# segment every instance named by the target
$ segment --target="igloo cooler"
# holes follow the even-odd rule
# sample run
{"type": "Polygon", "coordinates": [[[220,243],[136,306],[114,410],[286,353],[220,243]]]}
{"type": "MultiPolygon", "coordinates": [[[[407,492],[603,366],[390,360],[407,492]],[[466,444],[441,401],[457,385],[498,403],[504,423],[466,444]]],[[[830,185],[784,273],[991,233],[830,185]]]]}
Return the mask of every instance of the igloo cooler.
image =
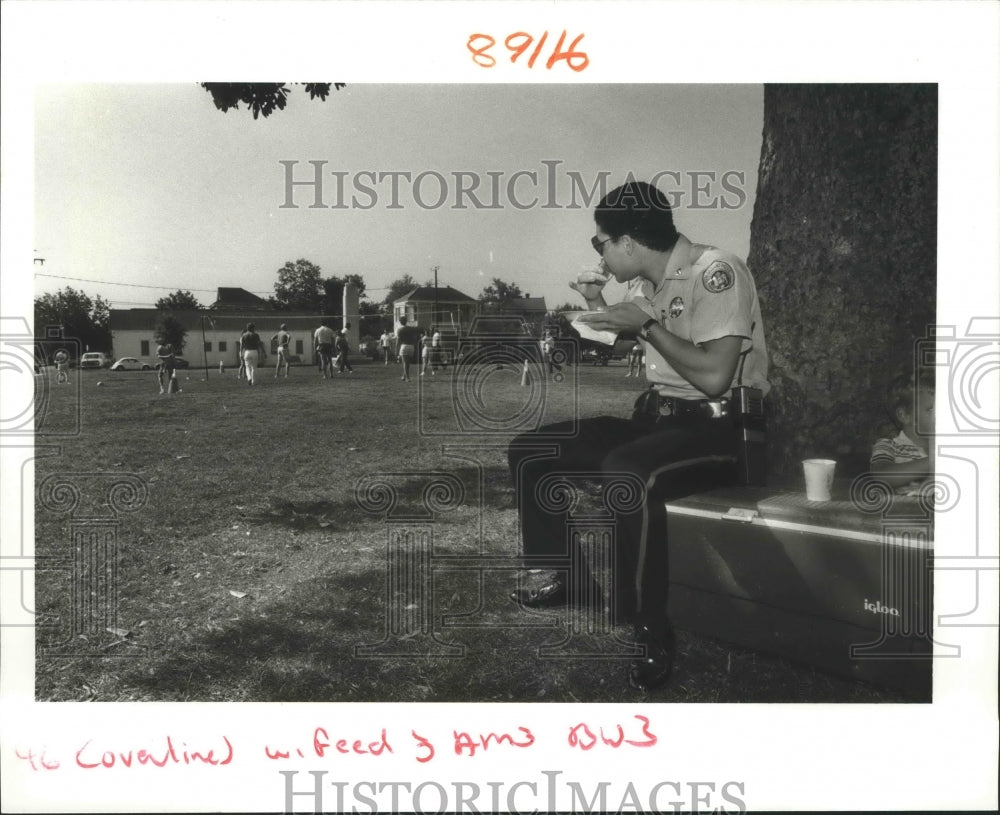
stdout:
{"type": "Polygon", "coordinates": [[[851,482],[837,480],[829,502],[809,502],[800,485],[723,488],[668,502],[670,615],[675,625],[719,640],[803,662],[840,675],[899,690],[914,701],[931,701],[932,625],[933,511],[916,497],[868,495],[866,501],[850,497],[851,482]]]}

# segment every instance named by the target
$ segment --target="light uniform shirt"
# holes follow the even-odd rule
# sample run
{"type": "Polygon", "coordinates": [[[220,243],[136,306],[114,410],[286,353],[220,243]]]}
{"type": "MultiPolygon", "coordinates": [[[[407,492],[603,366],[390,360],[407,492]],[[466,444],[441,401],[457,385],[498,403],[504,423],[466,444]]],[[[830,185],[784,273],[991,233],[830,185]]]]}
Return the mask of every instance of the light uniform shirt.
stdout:
{"type": "MultiPolygon", "coordinates": [[[[669,257],[664,278],[660,286],[655,288],[650,281],[638,278],[630,283],[627,297],[673,334],[696,345],[727,336],[742,337],[741,361],[737,366],[731,387],[738,384],[758,388],[765,394],[769,389],[767,378],[767,355],[761,314],[754,280],[745,263],[734,255],[714,247],[693,244],[682,234],[669,257]]],[[[647,379],[661,394],[686,399],[703,399],[707,396],[681,376],[650,343],[645,343],[645,363],[647,379]]]]}

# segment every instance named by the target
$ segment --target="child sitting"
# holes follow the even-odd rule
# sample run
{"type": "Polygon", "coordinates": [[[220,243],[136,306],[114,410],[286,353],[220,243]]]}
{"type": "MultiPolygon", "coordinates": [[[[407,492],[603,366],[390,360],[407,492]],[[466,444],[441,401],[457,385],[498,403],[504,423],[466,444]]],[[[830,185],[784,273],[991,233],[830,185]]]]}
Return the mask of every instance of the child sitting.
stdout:
{"type": "Polygon", "coordinates": [[[870,459],[870,471],[878,474],[881,480],[893,487],[904,488],[912,483],[921,481],[933,475],[935,459],[934,436],[934,381],[932,372],[924,372],[915,376],[911,373],[897,377],[888,384],[886,406],[892,420],[899,432],[895,437],[880,438],[874,443],[870,459]]]}

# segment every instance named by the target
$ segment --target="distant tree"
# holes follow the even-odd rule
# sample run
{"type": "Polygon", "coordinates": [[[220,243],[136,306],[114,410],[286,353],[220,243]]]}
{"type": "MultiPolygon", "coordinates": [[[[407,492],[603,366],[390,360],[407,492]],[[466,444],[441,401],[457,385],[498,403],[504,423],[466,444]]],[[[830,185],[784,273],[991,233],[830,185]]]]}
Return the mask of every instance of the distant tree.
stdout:
{"type": "Polygon", "coordinates": [[[334,276],[322,280],[323,295],[322,300],[322,314],[329,316],[340,316],[343,312],[343,298],[344,288],[347,283],[352,283],[358,288],[359,298],[364,297],[366,285],[361,275],[356,273],[343,276],[334,276]]]}
{"type": "Polygon", "coordinates": [[[177,354],[182,354],[186,341],[187,331],[174,315],[167,312],[163,312],[154,330],[154,339],[159,344],[165,344],[169,343],[177,354]]]}
{"type": "MultiPolygon", "coordinates": [[[[225,113],[232,109],[239,109],[240,102],[245,104],[256,120],[260,114],[267,117],[276,110],[283,110],[287,103],[287,98],[291,90],[286,83],[199,83],[211,96],[216,107],[225,113]]],[[[345,83],[290,83],[294,85],[302,85],[310,98],[325,101],[329,95],[331,87],[338,91],[345,87],[345,83]]]]}
{"type": "Polygon", "coordinates": [[[498,278],[493,278],[491,284],[483,289],[478,299],[486,306],[491,307],[499,307],[508,300],[520,298],[523,296],[519,286],[515,283],[508,283],[498,278]]]}
{"type": "Polygon", "coordinates": [[[305,259],[300,259],[294,262],[287,262],[278,272],[278,279],[274,286],[275,296],[270,301],[281,310],[320,311],[324,303],[324,288],[319,267],[305,259]]]}
{"type": "Polygon", "coordinates": [[[553,309],[546,318],[546,323],[555,326],[558,330],[560,336],[577,336],[578,332],[572,327],[569,320],[564,316],[564,312],[581,310],[585,308],[584,304],[566,302],[553,309]]]}
{"type": "Polygon", "coordinates": [[[368,301],[359,303],[360,323],[359,331],[361,336],[379,337],[381,333],[392,325],[392,318],[386,312],[384,304],[378,304],[368,301]]]}
{"type": "Polygon", "coordinates": [[[204,308],[191,292],[179,290],[156,301],[155,307],[162,311],[191,310],[198,310],[204,308]]]}
{"type": "Polygon", "coordinates": [[[418,282],[409,273],[389,283],[389,290],[383,301],[386,306],[391,309],[394,302],[407,294],[419,286],[418,282]]]}
{"type": "Polygon", "coordinates": [[[46,328],[52,326],[61,328],[64,337],[78,339],[84,349],[110,351],[112,343],[110,328],[110,305],[98,295],[93,301],[85,292],[66,287],[56,293],[44,295],[34,299],[34,323],[36,336],[42,338],[46,337],[46,328]]]}
{"type": "Polygon", "coordinates": [[[343,312],[343,299],[344,283],[341,278],[334,276],[322,280],[323,293],[322,302],[322,313],[326,316],[342,316],[343,312]]]}

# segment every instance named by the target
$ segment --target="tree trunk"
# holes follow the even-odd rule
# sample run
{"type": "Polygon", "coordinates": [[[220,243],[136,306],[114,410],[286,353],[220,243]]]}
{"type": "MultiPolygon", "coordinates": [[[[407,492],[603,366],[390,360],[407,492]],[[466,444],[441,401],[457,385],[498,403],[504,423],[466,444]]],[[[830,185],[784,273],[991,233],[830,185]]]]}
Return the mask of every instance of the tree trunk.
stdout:
{"type": "Polygon", "coordinates": [[[769,451],[772,472],[799,474],[801,458],[818,456],[838,459],[838,475],[850,476],[866,469],[872,439],[887,429],[883,385],[895,375],[914,368],[915,340],[926,336],[936,314],[937,87],[933,85],[786,85],[765,87],[763,139],[758,188],[752,224],[749,264],[757,281],[770,356],[769,451]]]}

